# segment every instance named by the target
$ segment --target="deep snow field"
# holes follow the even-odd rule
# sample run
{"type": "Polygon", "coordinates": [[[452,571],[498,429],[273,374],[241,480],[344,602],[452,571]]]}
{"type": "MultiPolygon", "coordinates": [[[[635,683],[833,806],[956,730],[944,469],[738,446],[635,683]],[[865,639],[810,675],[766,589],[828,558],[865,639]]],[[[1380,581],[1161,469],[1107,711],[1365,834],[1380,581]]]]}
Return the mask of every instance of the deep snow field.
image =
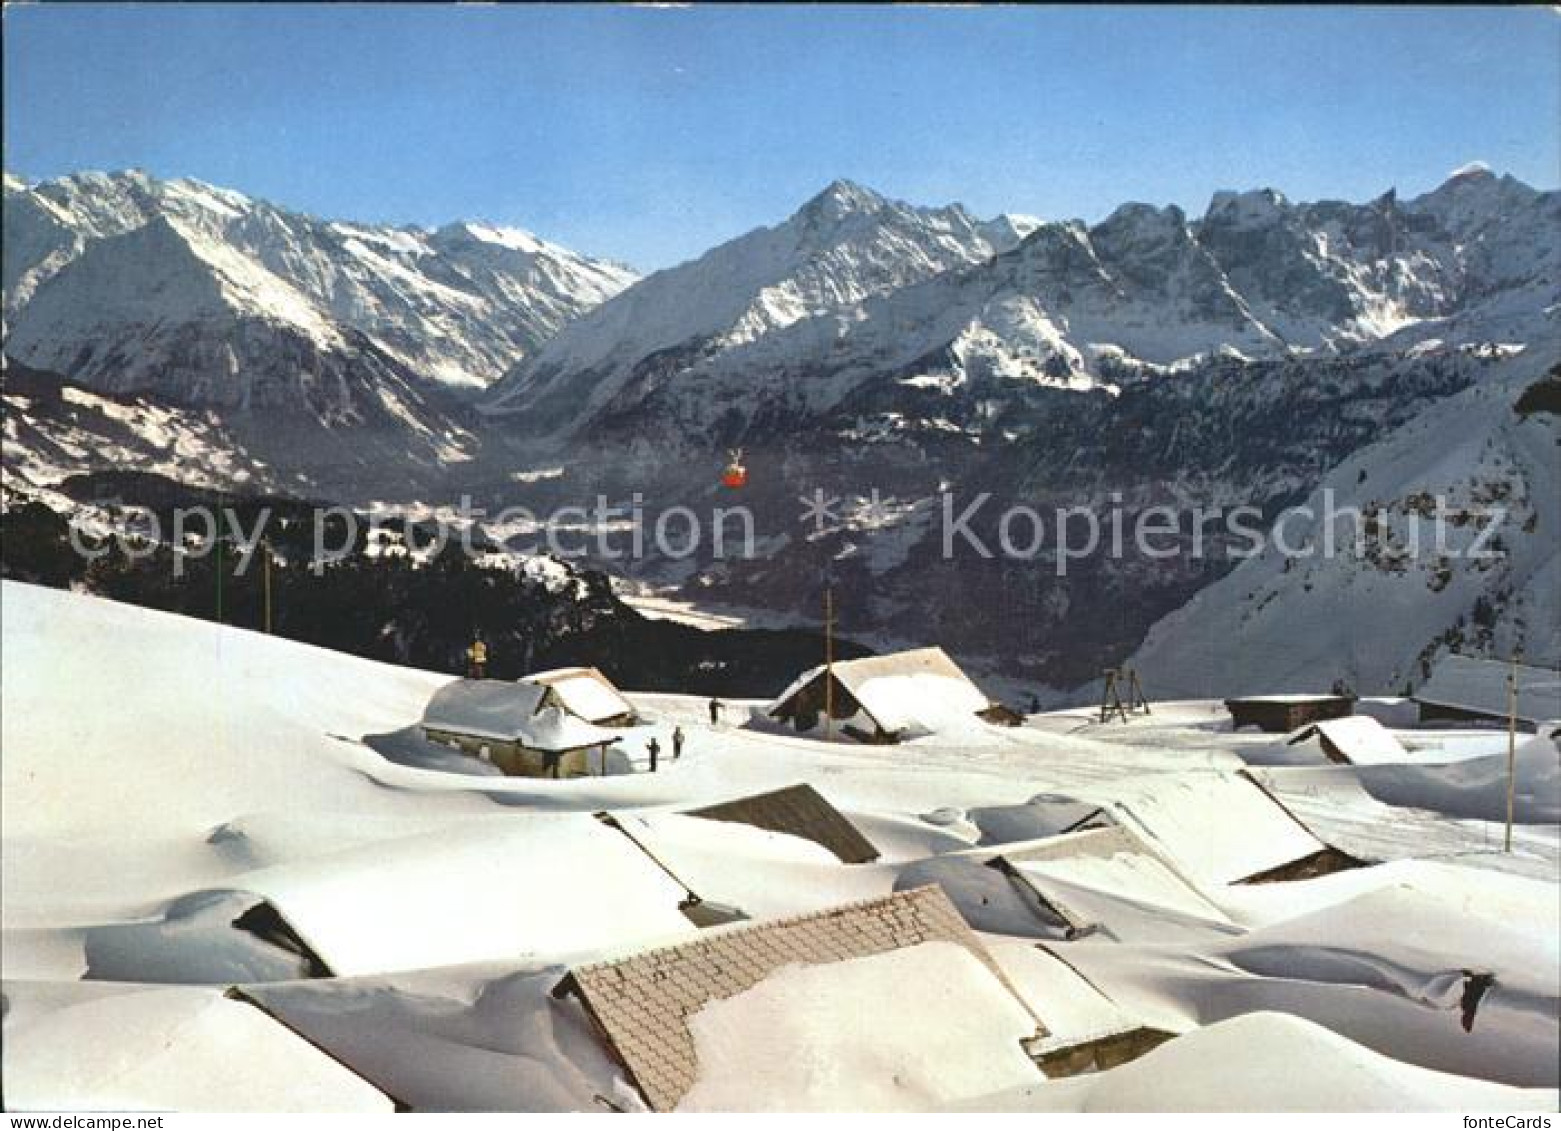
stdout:
{"type": "Polygon", "coordinates": [[[1561,1051],[1561,773],[1551,737],[1522,739],[1514,852],[1501,852],[1507,739],[1501,731],[1417,729],[1405,704],[1365,702],[1405,745],[1405,763],[1331,765],[1314,744],[1232,730],[1217,702],[1155,703],[1153,715],[1102,726],[1086,710],[1037,716],[1015,729],[977,723],[896,747],[831,744],[750,725],[748,704],[728,704],[724,725],[711,728],[701,698],[629,694],[649,724],[624,732],[623,751],[643,769],[645,743],[682,725],[688,747],[656,772],[560,781],[496,777],[482,764],[422,746],[411,729],[446,675],[404,669],[81,595],[3,583],[3,1073],[8,1110],[603,1110],[644,1104],[575,999],[549,996],[569,968],[703,935],[677,908],[687,888],[762,922],[937,882],[981,938],[1007,983],[959,947],[934,943],[828,965],[790,966],[689,1018],[700,1067],[684,1109],[1263,1110],[1555,1110],[1561,1051]],[[805,781],[841,810],[882,855],[850,866],[810,840],[682,815],[688,809],[805,781]],[[1048,1080],[1019,1047],[1036,1017],[1062,1043],[1137,1024],[1178,1035],[1129,1064],[1092,1074],[1048,1080]],[[1154,851],[1088,860],[1049,852],[1074,815],[1100,809],[1154,851]],[[1324,845],[1370,863],[1317,878],[1253,884],[1234,882],[1324,845]],[[1020,896],[1033,881],[1099,926],[1071,937],[1020,896]],[[608,809],[676,873],[677,881],[592,813],[608,809]],[[1018,880],[985,864],[1011,852],[1018,880]],[[1469,977],[1489,983],[1470,1009],[1469,977]]]}

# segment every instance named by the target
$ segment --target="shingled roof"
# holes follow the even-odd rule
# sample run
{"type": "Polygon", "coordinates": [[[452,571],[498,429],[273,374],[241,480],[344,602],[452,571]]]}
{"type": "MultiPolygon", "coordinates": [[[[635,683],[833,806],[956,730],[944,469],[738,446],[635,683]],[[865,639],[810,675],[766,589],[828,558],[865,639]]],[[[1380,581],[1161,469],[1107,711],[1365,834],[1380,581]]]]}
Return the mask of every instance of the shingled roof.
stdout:
{"type": "MultiPolygon", "coordinates": [[[[709,1002],[731,998],[751,988],[782,967],[795,964],[818,965],[881,954],[935,940],[963,946],[1029,1009],[942,890],[931,886],[795,917],[713,931],[682,944],[573,970],[553,989],[555,998],[574,993],[651,1108],[672,1111],[697,1080],[699,1060],[687,1020],[709,1002]]],[[[1037,1017],[1037,1036],[1047,1032],[1037,1017]]]]}
{"type": "Polygon", "coordinates": [[[773,791],[744,797],[690,811],[689,816],[749,825],[769,831],[796,836],[812,841],[829,850],[845,864],[866,863],[877,859],[880,853],[851,822],[810,785],[801,783],[773,791]]]}

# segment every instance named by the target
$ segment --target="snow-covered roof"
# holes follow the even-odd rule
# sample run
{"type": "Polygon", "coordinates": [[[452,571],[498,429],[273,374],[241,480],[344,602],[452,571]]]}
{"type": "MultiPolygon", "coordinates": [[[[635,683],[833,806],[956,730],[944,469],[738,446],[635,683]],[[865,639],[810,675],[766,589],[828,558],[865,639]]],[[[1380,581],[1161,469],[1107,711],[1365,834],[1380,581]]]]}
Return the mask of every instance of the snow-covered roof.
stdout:
{"type": "Polygon", "coordinates": [[[1333,693],[1279,693],[1233,697],[1226,700],[1227,704],[1233,703],[1257,705],[1288,705],[1335,701],[1347,697],[1333,693]]]}
{"type": "Polygon", "coordinates": [[[784,965],[737,994],[704,1003],[687,1018],[698,1065],[697,1078],[676,1106],[678,1111],[916,1111],[999,1088],[1039,1083],[1043,1076],[1025,1049],[1034,1032],[1034,1016],[965,946],[937,939],[828,963],[784,965]]]}
{"type": "Polygon", "coordinates": [[[1235,883],[1322,852],[1327,847],[1260,786],[1242,773],[1201,772],[1155,773],[1111,782],[1108,790],[1088,791],[1088,795],[1190,877],[1201,882],[1235,883]]]}
{"type": "MultiPolygon", "coordinates": [[[[911,738],[969,724],[972,715],[989,707],[990,701],[941,648],[935,646],[833,663],[833,675],[885,732],[911,738]]],[[[776,715],[787,702],[825,671],[823,664],[802,673],[771,705],[768,712],[776,715]]]]}
{"type": "Polygon", "coordinates": [[[1101,925],[1111,932],[1119,911],[1152,913],[1228,925],[1229,918],[1201,894],[1189,881],[1147,847],[1141,839],[1124,827],[1087,830],[1049,839],[1035,846],[1002,854],[1011,873],[1028,884],[1072,926],[1079,929],[1101,925]]]}
{"type": "Polygon", "coordinates": [[[562,751],[609,743],[621,737],[616,732],[600,728],[555,706],[543,706],[547,688],[534,683],[493,680],[457,680],[439,689],[425,708],[422,727],[508,742],[518,742],[533,750],[562,751]]]}
{"type": "MultiPolygon", "coordinates": [[[[1509,711],[1507,681],[1513,665],[1498,661],[1449,654],[1434,667],[1429,680],[1412,696],[1417,702],[1499,717],[1507,717],[1509,711]]],[[[1561,717],[1561,672],[1522,664],[1516,666],[1518,684],[1517,719],[1533,723],[1561,717]]]]}
{"type": "Polygon", "coordinates": [[[165,1111],[169,1110],[244,1111],[391,1112],[392,1102],[372,1085],[254,1006],[225,996],[221,988],[80,983],[7,983],[5,1095],[11,1110],[165,1111]]]}
{"type": "Polygon", "coordinates": [[[574,715],[557,706],[546,706],[530,721],[529,736],[525,741],[526,745],[534,749],[550,751],[563,751],[616,742],[622,737],[618,732],[597,726],[574,715]]]}
{"type": "Polygon", "coordinates": [[[1357,715],[1337,719],[1325,720],[1301,728],[1288,741],[1293,744],[1316,735],[1323,737],[1349,764],[1362,765],[1400,763],[1412,760],[1409,753],[1396,737],[1376,719],[1370,716],[1357,715]]]}
{"type": "Polygon", "coordinates": [[[986,1113],[1001,1111],[1092,1112],[1359,1112],[1524,1110],[1537,1112],[1554,1110],[1555,1090],[1519,1088],[1405,1063],[1277,1006],[1220,1020],[1163,1045],[1129,1064],[1069,1081],[1028,1086],[973,1100],[955,1109],[986,1113]]]}
{"type": "Polygon", "coordinates": [[[571,713],[589,722],[600,723],[608,719],[634,714],[634,707],[599,669],[592,667],[567,667],[529,674],[523,678],[523,682],[551,687],[561,703],[571,713]]]}
{"type": "MultiPolygon", "coordinates": [[[[555,993],[574,992],[581,998],[650,1105],[658,1110],[673,1110],[700,1076],[700,1056],[688,1021],[696,1011],[714,1001],[736,998],[785,966],[833,964],[937,941],[963,947],[1018,998],[1010,983],[944,893],[934,886],[784,919],[705,933],[680,945],[573,970],[555,993]]],[[[849,1004],[856,1015],[893,1007],[888,997],[872,1001],[852,1000],[849,1004]]]]}
{"type": "Polygon", "coordinates": [[[1040,1055],[1143,1028],[1142,1022],[1112,1000],[1057,953],[1043,945],[1007,943],[993,947],[993,956],[1002,966],[1016,988],[1044,1017],[1048,1031],[1045,1037],[1028,1045],[1031,1055],[1040,1055]]]}
{"type": "Polygon", "coordinates": [[[337,853],[326,867],[312,861],[280,864],[245,876],[245,887],[265,896],[296,934],[339,976],[382,973],[479,961],[602,951],[682,937],[694,929],[678,908],[688,893],[628,839],[583,813],[474,820],[337,853]]]}

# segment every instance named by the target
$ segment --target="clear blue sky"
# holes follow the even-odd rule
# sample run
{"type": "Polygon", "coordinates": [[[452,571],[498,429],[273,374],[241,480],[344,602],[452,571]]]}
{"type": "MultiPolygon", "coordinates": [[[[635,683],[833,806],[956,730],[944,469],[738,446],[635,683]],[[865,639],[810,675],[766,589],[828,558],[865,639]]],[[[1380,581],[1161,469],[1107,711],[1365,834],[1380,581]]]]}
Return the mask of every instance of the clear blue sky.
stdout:
{"type": "Polygon", "coordinates": [[[660,8],[5,6],[5,168],[35,179],[82,169],[142,168],[159,176],[195,176],[317,214],[430,225],[464,216],[520,225],[579,249],[655,268],[696,254],[711,244],[782,217],[836,176],[918,203],[961,201],[983,216],[1008,211],[1096,220],[1124,199],[1173,202],[1200,213],[1214,189],[1275,186],[1294,198],[1369,198],[1393,184],[1408,194],[1434,187],[1452,168],[1477,158],[1540,187],[1555,187],[1561,162],[1561,17],[1549,9],[1214,9],[660,8]]]}

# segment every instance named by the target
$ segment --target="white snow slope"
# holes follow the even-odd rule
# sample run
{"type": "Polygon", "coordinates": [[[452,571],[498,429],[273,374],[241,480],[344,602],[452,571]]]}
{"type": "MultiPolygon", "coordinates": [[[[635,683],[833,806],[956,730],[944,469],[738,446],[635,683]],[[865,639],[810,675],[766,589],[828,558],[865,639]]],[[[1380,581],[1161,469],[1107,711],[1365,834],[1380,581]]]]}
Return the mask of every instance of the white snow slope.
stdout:
{"type": "Polygon", "coordinates": [[[1339,677],[1368,692],[1396,692],[1422,685],[1436,660],[1449,651],[1505,657],[1519,651],[1530,665],[1561,667],[1561,427],[1552,412],[1520,416],[1513,407],[1521,392],[1554,365],[1561,346],[1548,336],[1505,364],[1497,375],[1428,409],[1378,443],[1353,454],[1325,477],[1282,533],[1290,555],[1276,541],[1155,625],[1131,661],[1152,689],[1167,696],[1264,693],[1301,685],[1316,690],[1339,677]],[[1444,543],[1438,546],[1435,506],[1439,497],[1444,505],[1444,543]],[[1326,515],[1349,515],[1351,507],[1365,518],[1336,522],[1330,539],[1326,515]]]}
{"type": "MultiPolygon", "coordinates": [[[[3,872],[4,1069],[12,1108],[382,1108],[385,1097],[416,1110],[597,1110],[641,1105],[577,1003],[548,996],[568,967],[692,936],[678,906],[690,889],[762,921],[885,894],[916,867],[964,861],[938,880],[963,915],[977,924],[1003,876],[963,854],[979,835],[968,813],[1050,794],[1134,802],[1148,779],[1199,781],[1240,768],[1251,739],[1201,724],[1210,705],[1176,706],[1131,727],[969,727],[895,747],[861,747],[706,724],[702,699],[630,694],[647,725],[624,732],[631,752],[680,724],[689,738],[682,758],[658,772],[560,781],[479,776],[394,765],[359,740],[409,727],[448,676],[375,664],[292,642],[8,581],[0,589],[4,682],[0,689],[0,862],[3,872]],[[883,851],[877,863],[844,866],[814,843],[676,812],[801,781],[811,782],[883,851]],[[674,871],[676,881],[593,813],[608,809],[674,871]],[[241,1046],[242,1073],[198,1069],[241,1046]],[[330,968],[310,973],[298,939],[330,968]]],[[[691,1106],[872,1109],[940,1106],[1298,1108],[1316,1100],[1273,1086],[1305,1058],[1307,1094],[1359,1108],[1515,1109],[1556,1106],[1557,995],[1545,968],[1555,957],[1559,830],[1525,808],[1511,855],[1490,850],[1490,826],[1428,809],[1398,809],[1300,766],[1271,771],[1268,786],[1331,843],[1390,863],[1286,885],[1227,885],[1217,861],[1184,876],[1225,919],[1217,931],[1177,931],[1156,942],[1049,941],[1050,958],[1028,949],[1049,932],[1017,899],[989,945],[1034,1014],[1064,1033],[1081,1025],[1075,980],[1033,975],[1058,957],[1089,978],[1093,1015],[1186,1033],[1143,1061],[1087,1079],[1044,1081],[1015,1043],[1033,1025],[990,976],[917,950],[862,965],[793,969],[694,1017],[701,1067],[691,1106]],[[1470,1032],[1459,1024],[1463,970],[1493,975],[1470,1032]],[[778,1066],[760,1034],[782,1034],[799,1055],[778,1066]]],[[[1154,852],[1238,852],[1243,829],[1184,829],[1154,852]]],[[[1089,876],[1096,906],[1137,897],[1105,871],[1089,876]]]]}

